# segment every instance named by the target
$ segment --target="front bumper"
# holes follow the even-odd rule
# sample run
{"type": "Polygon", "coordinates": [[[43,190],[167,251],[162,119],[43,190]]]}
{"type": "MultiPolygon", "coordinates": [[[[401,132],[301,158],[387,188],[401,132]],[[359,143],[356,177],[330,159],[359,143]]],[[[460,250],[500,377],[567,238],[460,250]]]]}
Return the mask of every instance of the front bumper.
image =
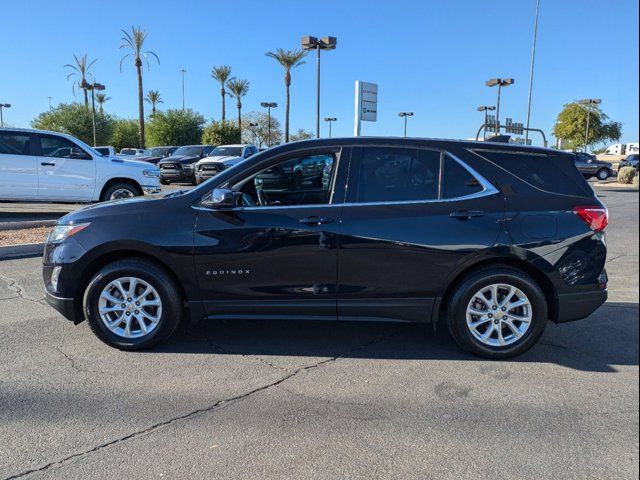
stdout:
{"type": "Polygon", "coordinates": [[[69,320],[76,324],[80,323],[83,320],[80,314],[75,307],[75,303],[73,298],[64,298],[55,296],[45,289],[45,299],[47,303],[69,320]]]}
{"type": "Polygon", "coordinates": [[[161,192],[161,188],[162,187],[153,185],[155,186],[142,185],[141,187],[145,195],[146,194],[154,194],[159,193],[161,192]]]}

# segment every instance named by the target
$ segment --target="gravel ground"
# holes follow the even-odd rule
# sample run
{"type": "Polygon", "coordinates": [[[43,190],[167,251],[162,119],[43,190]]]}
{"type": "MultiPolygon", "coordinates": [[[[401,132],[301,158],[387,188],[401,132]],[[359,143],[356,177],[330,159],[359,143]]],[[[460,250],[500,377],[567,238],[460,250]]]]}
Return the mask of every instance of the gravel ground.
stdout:
{"type": "Polygon", "coordinates": [[[0,230],[0,246],[4,246],[20,244],[40,243],[44,242],[52,227],[39,227],[33,228],[4,231],[0,230]]]}

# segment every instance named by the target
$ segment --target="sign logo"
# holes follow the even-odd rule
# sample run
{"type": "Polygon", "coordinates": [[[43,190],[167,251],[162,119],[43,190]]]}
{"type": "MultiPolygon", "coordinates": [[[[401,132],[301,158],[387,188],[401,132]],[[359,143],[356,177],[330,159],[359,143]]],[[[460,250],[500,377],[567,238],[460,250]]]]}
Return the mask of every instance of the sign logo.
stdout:
{"type": "Polygon", "coordinates": [[[234,269],[217,269],[207,270],[205,273],[206,276],[211,277],[217,276],[238,275],[250,275],[250,269],[244,268],[234,269]]]}

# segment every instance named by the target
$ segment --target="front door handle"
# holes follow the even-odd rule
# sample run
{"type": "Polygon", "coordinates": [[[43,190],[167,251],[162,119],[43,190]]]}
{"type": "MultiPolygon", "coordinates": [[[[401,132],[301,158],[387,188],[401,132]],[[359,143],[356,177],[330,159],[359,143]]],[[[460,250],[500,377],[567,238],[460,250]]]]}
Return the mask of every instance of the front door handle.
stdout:
{"type": "Polygon", "coordinates": [[[41,166],[55,166],[55,162],[41,162],[41,166]]]}
{"type": "Polygon", "coordinates": [[[300,223],[305,224],[311,226],[318,226],[323,224],[327,224],[333,222],[333,219],[324,217],[316,216],[309,216],[311,217],[304,218],[299,220],[300,223]]]}
{"type": "Polygon", "coordinates": [[[460,220],[467,220],[471,218],[476,218],[484,216],[485,213],[482,211],[460,210],[458,210],[451,213],[450,217],[459,219],[460,220]]]}

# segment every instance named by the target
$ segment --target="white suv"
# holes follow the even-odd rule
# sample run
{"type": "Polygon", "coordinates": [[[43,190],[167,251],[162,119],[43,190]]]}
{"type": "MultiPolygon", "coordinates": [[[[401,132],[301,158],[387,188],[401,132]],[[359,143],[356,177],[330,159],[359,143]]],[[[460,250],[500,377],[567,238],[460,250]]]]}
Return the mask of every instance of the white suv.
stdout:
{"type": "Polygon", "coordinates": [[[121,157],[104,156],[83,142],[69,135],[60,133],[27,129],[0,128],[0,200],[64,202],[89,202],[110,200],[160,192],[159,171],[156,167],[145,162],[125,159],[121,157]]]}
{"type": "Polygon", "coordinates": [[[232,145],[221,145],[212,150],[208,155],[196,163],[195,170],[196,183],[199,184],[223,170],[236,165],[245,159],[259,152],[256,146],[248,144],[236,144],[232,145]]]}

